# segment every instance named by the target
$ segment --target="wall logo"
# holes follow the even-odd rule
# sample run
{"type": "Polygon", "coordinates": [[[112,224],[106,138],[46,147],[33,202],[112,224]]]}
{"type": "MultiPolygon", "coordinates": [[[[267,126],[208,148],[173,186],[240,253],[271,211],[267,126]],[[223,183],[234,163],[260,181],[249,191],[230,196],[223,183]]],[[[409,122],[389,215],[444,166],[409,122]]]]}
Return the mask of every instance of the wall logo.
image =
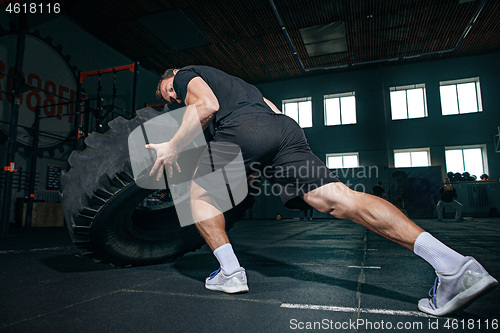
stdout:
{"type": "MultiPolygon", "coordinates": [[[[26,38],[23,68],[23,76],[28,84],[75,101],[77,85],[75,76],[65,59],[52,47],[40,39],[27,34],[26,38]]],[[[66,137],[72,132],[74,121],[73,116],[60,116],[67,113],[74,113],[75,105],[52,105],[66,102],[64,99],[39,90],[26,87],[20,97],[19,122],[17,141],[22,144],[28,146],[32,146],[32,138],[30,129],[33,125],[36,105],[42,107],[41,116],[55,116],[52,118],[42,119],[40,123],[40,130],[47,133],[51,133],[61,137],[66,137]]],[[[8,133],[13,96],[3,93],[12,91],[14,82],[12,78],[0,73],[0,113],[0,130],[7,134],[8,133]]],[[[15,64],[17,35],[8,35],[0,39],[0,71],[13,75],[15,64]]],[[[60,137],[40,135],[39,148],[45,148],[54,146],[61,142],[60,137]]]]}
{"type": "MultiPolygon", "coordinates": [[[[194,182],[207,192],[203,199],[223,213],[231,209],[243,201],[247,195],[248,191],[245,167],[240,147],[234,144],[213,142],[207,145],[200,122],[189,138],[195,138],[181,150],[179,159],[190,165],[197,165],[197,172],[195,177],[181,167],[181,172],[174,171],[172,175],[165,171],[157,181],[157,173],[151,176],[149,174],[156,160],[155,150],[145,148],[145,144],[158,144],[170,141],[179,128],[187,108],[194,108],[194,106],[188,106],[157,116],[138,127],[129,135],[128,144],[131,163],[134,176],[137,186],[148,189],[170,189],[181,227],[200,222],[193,213],[189,200],[185,200],[184,196],[175,195],[176,190],[189,188],[194,182]],[[200,157],[199,152],[202,147],[206,147],[200,157]]],[[[212,217],[204,213],[203,220],[212,217]]]]}

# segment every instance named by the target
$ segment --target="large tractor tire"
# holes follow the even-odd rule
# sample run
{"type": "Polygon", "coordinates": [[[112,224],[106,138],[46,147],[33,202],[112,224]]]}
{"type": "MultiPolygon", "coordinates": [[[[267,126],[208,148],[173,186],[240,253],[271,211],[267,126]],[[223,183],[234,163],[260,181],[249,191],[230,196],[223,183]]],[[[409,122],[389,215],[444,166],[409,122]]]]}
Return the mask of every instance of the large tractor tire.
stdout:
{"type": "MultiPolygon", "coordinates": [[[[84,250],[85,254],[105,263],[110,263],[120,267],[156,264],[170,260],[201,247],[205,243],[194,225],[180,227],[172,198],[189,200],[189,188],[181,189],[172,194],[168,189],[160,191],[142,188],[137,185],[133,177],[128,148],[128,136],[136,128],[147,121],[161,114],[150,107],[137,111],[137,117],[129,120],[119,117],[108,123],[110,128],[105,134],[93,133],[85,140],[87,147],[84,151],[74,151],[69,158],[70,169],[62,174],[61,183],[61,194],[66,223],[73,241],[76,245],[84,250]]],[[[226,218],[226,229],[230,228],[236,221],[242,219],[245,211],[251,204],[253,198],[249,196],[238,206],[224,214],[226,218]]],[[[182,154],[178,162],[183,170],[190,168],[194,171],[195,165],[183,165],[182,154]]]]}

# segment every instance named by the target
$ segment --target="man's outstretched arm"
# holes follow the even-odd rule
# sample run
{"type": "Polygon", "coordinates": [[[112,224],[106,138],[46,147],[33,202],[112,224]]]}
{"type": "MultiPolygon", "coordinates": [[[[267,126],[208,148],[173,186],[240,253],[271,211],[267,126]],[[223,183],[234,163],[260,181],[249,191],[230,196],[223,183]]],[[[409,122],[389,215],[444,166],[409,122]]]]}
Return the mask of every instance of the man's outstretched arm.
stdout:
{"type": "Polygon", "coordinates": [[[173,166],[180,172],[180,167],[177,162],[179,156],[179,152],[195,138],[199,133],[199,123],[201,126],[202,130],[206,129],[219,109],[219,103],[214,93],[205,81],[200,77],[195,77],[188,83],[185,103],[187,106],[181,125],[172,139],[168,142],[157,144],[152,144],[146,145],[146,148],[152,148],[156,150],[157,159],[150,172],[150,176],[157,172],[157,179],[160,179],[166,164],[168,174],[171,178],[173,174],[173,166]]]}

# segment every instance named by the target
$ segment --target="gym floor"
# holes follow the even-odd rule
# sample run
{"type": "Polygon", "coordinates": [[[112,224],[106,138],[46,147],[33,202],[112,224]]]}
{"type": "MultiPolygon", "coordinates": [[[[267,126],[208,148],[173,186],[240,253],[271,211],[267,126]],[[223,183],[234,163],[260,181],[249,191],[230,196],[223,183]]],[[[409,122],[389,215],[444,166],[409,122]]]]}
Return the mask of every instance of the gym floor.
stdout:
{"type": "MultiPolygon", "coordinates": [[[[417,299],[427,296],[435,277],[432,267],[411,252],[349,221],[318,219],[313,221],[293,220],[245,220],[237,223],[229,235],[242,266],[247,270],[250,292],[245,294],[231,295],[205,290],[203,280],[219,266],[207,246],[167,264],[121,269],[99,264],[81,255],[73,245],[65,228],[28,229],[11,229],[10,235],[0,241],[0,265],[1,296],[0,332],[273,332],[316,331],[371,332],[475,332],[500,331],[500,286],[457,314],[440,319],[418,312],[417,299]]],[[[462,254],[476,257],[495,278],[500,278],[500,218],[457,221],[450,219],[440,222],[433,220],[415,220],[419,225],[462,254]]]]}

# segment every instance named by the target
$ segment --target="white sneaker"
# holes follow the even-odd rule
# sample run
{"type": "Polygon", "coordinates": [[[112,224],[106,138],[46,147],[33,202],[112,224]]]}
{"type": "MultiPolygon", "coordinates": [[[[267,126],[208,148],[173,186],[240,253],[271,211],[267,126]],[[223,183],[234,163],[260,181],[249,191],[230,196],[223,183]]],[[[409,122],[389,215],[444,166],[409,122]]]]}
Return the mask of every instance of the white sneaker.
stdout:
{"type": "Polygon", "coordinates": [[[430,299],[420,299],[418,306],[420,311],[436,316],[442,316],[453,312],[469,305],[475,298],[484,293],[492,289],[499,283],[472,257],[465,257],[462,263],[455,272],[445,275],[436,272],[437,276],[434,285],[429,292],[430,299]]]}
{"type": "Polygon", "coordinates": [[[236,271],[229,275],[225,274],[219,266],[219,269],[211,273],[209,277],[205,280],[205,287],[210,290],[218,291],[222,291],[226,293],[246,293],[249,289],[247,283],[247,279],[245,269],[241,267],[236,271]]]}

